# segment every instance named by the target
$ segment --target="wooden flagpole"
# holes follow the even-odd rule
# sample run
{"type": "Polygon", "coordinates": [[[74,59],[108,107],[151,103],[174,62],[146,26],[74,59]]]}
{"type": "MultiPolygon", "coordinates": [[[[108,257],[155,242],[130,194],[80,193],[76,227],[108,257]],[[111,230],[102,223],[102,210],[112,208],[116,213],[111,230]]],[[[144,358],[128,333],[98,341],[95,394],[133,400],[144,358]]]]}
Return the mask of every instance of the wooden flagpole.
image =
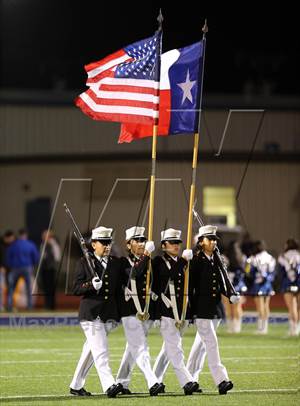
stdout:
{"type": "MultiPolygon", "coordinates": [[[[208,31],[207,20],[205,19],[204,25],[202,29],[203,35],[203,57],[201,77],[201,82],[200,99],[199,108],[200,108],[198,124],[198,131],[194,135],[193,159],[192,164],[192,179],[190,188],[189,211],[188,216],[187,239],[186,248],[191,250],[192,242],[192,237],[193,215],[193,210],[195,198],[197,165],[198,155],[199,137],[201,120],[202,98],[203,83],[204,71],[205,55],[206,41],[206,34],[208,31]]],[[[189,280],[189,267],[190,265],[189,261],[185,269],[184,284],[184,292],[182,313],[180,322],[175,324],[177,328],[181,328],[185,321],[188,302],[189,280]]]]}
{"type": "MultiPolygon", "coordinates": [[[[151,172],[150,187],[149,208],[148,231],[148,239],[150,242],[153,238],[153,231],[154,209],[155,188],[156,166],[156,158],[157,142],[158,126],[158,122],[153,126],[152,145],[152,163],[151,172]]],[[[146,276],[145,299],[145,308],[143,313],[140,318],[141,320],[145,320],[149,319],[149,310],[151,295],[151,274],[152,270],[151,261],[151,254],[150,259],[148,267],[146,276]]],[[[157,18],[159,25],[158,31],[162,31],[162,27],[163,17],[160,8],[160,12],[158,18],[157,18]]],[[[159,45],[159,59],[161,55],[161,42],[159,45]]],[[[159,78],[160,76],[160,65],[159,66],[159,78]]],[[[160,64],[160,58],[158,63],[160,64]]],[[[158,91],[159,93],[159,86],[158,91]]]]}
{"type": "Polygon", "coordinates": [[[157,141],[158,125],[154,125],[153,127],[152,148],[152,167],[151,171],[150,190],[150,199],[149,212],[148,233],[148,240],[152,240],[153,238],[153,230],[154,210],[154,206],[155,188],[156,166],[156,157],[157,141]]]}
{"type": "MultiPolygon", "coordinates": [[[[158,125],[153,125],[152,149],[152,164],[150,184],[149,210],[148,229],[148,239],[150,242],[153,238],[153,231],[154,209],[155,188],[156,166],[156,154],[158,125]]],[[[146,276],[145,299],[145,308],[141,319],[145,320],[149,319],[149,309],[151,297],[150,286],[151,288],[151,274],[152,270],[151,259],[151,254],[150,259],[148,267],[146,276]]]]}

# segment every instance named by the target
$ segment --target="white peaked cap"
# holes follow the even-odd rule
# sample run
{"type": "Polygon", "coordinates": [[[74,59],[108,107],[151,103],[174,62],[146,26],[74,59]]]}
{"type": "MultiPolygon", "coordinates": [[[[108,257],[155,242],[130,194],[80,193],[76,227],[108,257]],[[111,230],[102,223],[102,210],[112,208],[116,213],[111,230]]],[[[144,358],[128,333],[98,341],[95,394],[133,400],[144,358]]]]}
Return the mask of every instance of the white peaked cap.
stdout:
{"type": "Polygon", "coordinates": [[[91,239],[94,240],[111,240],[112,238],[112,233],[113,229],[112,228],[108,228],[101,226],[92,230],[92,234],[91,239]]]}
{"type": "Polygon", "coordinates": [[[176,240],[182,242],[181,237],[181,230],[176,230],[172,228],[169,228],[169,229],[162,231],[161,232],[161,242],[164,241],[176,240]]]}
{"type": "Polygon", "coordinates": [[[145,238],[146,241],[146,237],[144,236],[145,228],[146,227],[134,226],[126,230],[126,241],[130,241],[131,239],[138,238],[145,238]]]}
{"type": "Polygon", "coordinates": [[[217,226],[207,225],[199,228],[198,239],[201,237],[212,236],[216,236],[217,226]]]}

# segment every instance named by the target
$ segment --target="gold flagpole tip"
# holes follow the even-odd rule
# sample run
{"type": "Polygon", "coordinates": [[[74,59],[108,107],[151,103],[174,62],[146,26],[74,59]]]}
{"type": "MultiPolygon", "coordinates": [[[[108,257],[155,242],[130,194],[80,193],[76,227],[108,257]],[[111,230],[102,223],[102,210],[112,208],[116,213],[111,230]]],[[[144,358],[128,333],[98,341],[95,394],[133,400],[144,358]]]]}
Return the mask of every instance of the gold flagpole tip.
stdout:
{"type": "Polygon", "coordinates": [[[205,21],[204,25],[202,29],[202,31],[204,34],[205,35],[208,31],[207,19],[205,19],[205,21]]]}

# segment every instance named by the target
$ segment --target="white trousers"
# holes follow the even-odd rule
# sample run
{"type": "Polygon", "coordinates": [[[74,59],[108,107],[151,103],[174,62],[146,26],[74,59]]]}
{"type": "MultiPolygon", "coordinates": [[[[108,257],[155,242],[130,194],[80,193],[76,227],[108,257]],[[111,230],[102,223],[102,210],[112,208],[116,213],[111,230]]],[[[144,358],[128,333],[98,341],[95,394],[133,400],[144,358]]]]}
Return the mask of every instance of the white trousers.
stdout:
{"type": "MultiPolygon", "coordinates": [[[[165,342],[163,342],[161,349],[157,357],[156,358],[153,368],[153,370],[157,378],[159,383],[162,383],[163,381],[164,376],[168,368],[170,362],[167,356],[165,345],[165,342]]],[[[183,327],[179,330],[181,337],[182,337],[188,325],[186,322],[183,327]]]]}
{"type": "Polygon", "coordinates": [[[107,334],[118,324],[107,322],[109,323],[104,323],[99,319],[92,321],[85,321],[79,322],[82,328],[86,337],[86,340],[83,346],[82,352],[75,371],[70,387],[74,389],[78,390],[84,387],[85,381],[88,373],[94,362],[104,393],[112,385],[115,383],[109,363],[109,353],[108,349],[107,334]]]}
{"type": "MultiPolygon", "coordinates": [[[[187,361],[187,368],[193,377],[193,381],[199,382],[199,376],[203,368],[206,356],[206,347],[199,334],[197,330],[197,332],[187,361]]],[[[213,326],[216,331],[221,321],[220,319],[212,319],[213,326]]]]}
{"type": "Polygon", "coordinates": [[[209,368],[214,381],[217,386],[224,380],[228,381],[229,380],[226,368],[222,364],[220,359],[218,343],[213,321],[209,319],[196,319],[195,321],[197,328],[198,333],[201,339],[205,345],[209,368]]]}
{"type": "Polygon", "coordinates": [[[164,342],[164,347],[167,358],[173,367],[175,373],[179,382],[182,388],[186,383],[193,381],[193,379],[191,375],[187,369],[184,363],[184,355],[183,351],[182,344],[181,332],[176,328],[174,319],[162,316],[161,321],[161,325],[160,329],[164,342]]]}
{"type": "Polygon", "coordinates": [[[126,389],[129,385],[130,377],[134,364],[138,366],[144,375],[148,388],[151,388],[158,381],[152,370],[149,350],[147,342],[147,335],[152,322],[143,322],[134,316],[122,317],[122,322],[127,342],[125,349],[116,379],[116,383],[122,383],[126,389]]]}
{"type": "MultiPolygon", "coordinates": [[[[205,360],[206,354],[206,350],[205,345],[201,339],[199,334],[200,333],[196,332],[195,338],[192,346],[190,352],[187,362],[186,366],[188,370],[192,376],[194,382],[199,382],[199,376],[203,368],[205,360]]],[[[158,379],[158,382],[163,382],[163,379],[169,365],[169,361],[166,353],[165,346],[164,342],[158,356],[157,357],[153,368],[154,372],[158,379]]],[[[214,318],[213,323],[215,330],[216,330],[222,320],[214,318]]],[[[180,330],[181,336],[183,336],[186,328],[180,330]]]]}
{"type": "MultiPolygon", "coordinates": [[[[116,381],[118,383],[122,383],[123,387],[128,389],[130,383],[131,377],[132,372],[135,365],[135,360],[132,356],[130,351],[129,348],[128,341],[126,344],[125,350],[123,354],[119,369],[117,374],[116,381]]],[[[148,334],[148,333],[154,322],[152,320],[148,320],[143,322],[143,328],[146,338],[148,334]]],[[[147,349],[149,352],[149,349],[147,345],[147,349]]]]}

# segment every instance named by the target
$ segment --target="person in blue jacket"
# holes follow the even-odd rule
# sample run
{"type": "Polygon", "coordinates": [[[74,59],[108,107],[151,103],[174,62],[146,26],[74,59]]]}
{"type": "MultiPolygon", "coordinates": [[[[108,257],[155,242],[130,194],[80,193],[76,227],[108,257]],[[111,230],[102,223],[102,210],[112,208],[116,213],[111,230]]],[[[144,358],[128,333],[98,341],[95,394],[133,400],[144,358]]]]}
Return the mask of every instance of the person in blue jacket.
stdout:
{"type": "Polygon", "coordinates": [[[39,260],[39,253],[37,248],[33,242],[28,239],[28,232],[24,229],[20,229],[19,232],[18,239],[11,244],[7,250],[6,255],[6,265],[10,270],[8,276],[8,286],[7,309],[8,311],[12,311],[13,307],[13,296],[18,280],[22,277],[24,278],[26,287],[27,303],[27,309],[32,309],[31,281],[34,269],[39,260]]]}

